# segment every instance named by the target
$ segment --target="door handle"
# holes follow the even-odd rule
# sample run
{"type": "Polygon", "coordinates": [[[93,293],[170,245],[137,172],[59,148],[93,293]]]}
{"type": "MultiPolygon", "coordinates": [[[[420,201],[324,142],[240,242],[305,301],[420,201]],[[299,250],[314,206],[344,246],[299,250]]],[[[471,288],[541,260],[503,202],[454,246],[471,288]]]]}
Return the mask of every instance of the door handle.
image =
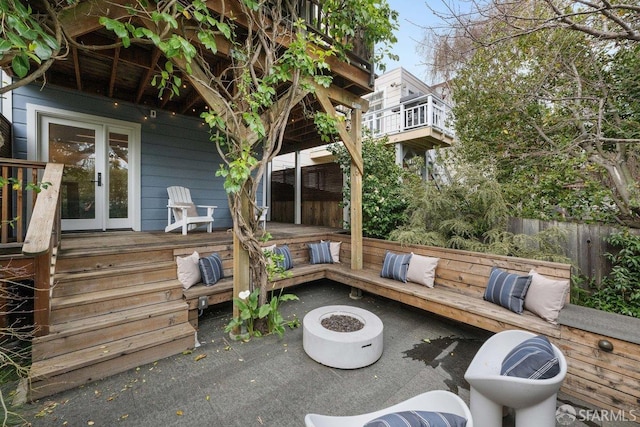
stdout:
{"type": "Polygon", "coordinates": [[[90,182],[97,183],[98,187],[102,186],[102,173],[100,172],[98,172],[98,178],[97,180],[93,180],[90,182]]]}

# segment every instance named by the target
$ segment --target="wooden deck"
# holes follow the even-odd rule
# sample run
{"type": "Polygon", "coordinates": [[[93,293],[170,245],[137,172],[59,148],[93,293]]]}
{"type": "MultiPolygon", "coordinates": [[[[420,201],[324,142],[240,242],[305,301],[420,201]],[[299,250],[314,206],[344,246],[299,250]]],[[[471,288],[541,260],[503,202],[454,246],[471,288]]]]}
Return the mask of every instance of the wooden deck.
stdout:
{"type": "MultiPolygon", "coordinates": [[[[60,246],[55,258],[55,272],[51,289],[49,333],[33,339],[30,398],[36,399],[178,353],[193,347],[195,342],[195,329],[189,321],[189,307],[183,296],[182,286],[177,279],[175,253],[183,253],[213,245],[231,245],[233,240],[232,231],[219,229],[211,233],[196,231],[184,236],[179,233],[119,231],[63,234],[60,246]]],[[[268,223],[267,230],[277,239],[316,235],[325,237],[329,233],[343,232],[335,228],[268,223]]]]}
{"type": "MultiPolygon", "coordinates": [[[[214,229],[212,233],[208,233],[202,228],[190,232],[186,237],[177,232],[166,233],[161,231],[147,232],[120,231],[67,233],[63,234],[61,246],[61,255],[72,253],[79,250],[93,252],[119,247],[123,249],[137,247],[169,247],[174,248],[197,247],[213,242],[231,242],[233,238],[231,229],[214,229]]],[[[283,223],[267,222],[267,230],[276,240],[289,236],[312,235],[333,232],[339,233],[345,231],[337,228],[320,226],[298,225],[283,223]]]]}

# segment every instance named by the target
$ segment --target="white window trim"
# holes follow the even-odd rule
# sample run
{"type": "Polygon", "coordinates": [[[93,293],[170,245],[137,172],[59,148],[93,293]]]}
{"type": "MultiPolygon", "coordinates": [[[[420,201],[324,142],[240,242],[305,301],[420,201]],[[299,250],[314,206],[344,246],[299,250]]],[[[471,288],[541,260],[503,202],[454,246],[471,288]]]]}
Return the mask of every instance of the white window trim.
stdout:
{"type": "MultiPolygon", "coordinates": [[[[1,94],[0,105],[0,112],[8,121],[12,123],[13,121],[12,113],[13,113],[12,91],[10,91],[2,95],[1,94]]],[[[0,87],[4,87],[6,82],[6,85],[10,85],[13,81],[12,77],[11,77],[4,71],[0,70],[0,87]]]]}

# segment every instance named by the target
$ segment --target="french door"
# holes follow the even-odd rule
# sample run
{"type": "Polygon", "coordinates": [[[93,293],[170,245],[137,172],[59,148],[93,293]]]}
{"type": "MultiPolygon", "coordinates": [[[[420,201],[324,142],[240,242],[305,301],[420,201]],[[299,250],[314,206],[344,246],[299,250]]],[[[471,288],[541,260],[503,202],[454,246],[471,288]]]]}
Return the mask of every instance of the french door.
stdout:
{"type": "Polygon", "coordinates": [[[44,115],[40,117],[39,130],[41,152],[45,161],[65,164],[61,190],[62,230],[102,230],[118,228],[132,228],[131,193],[133,176],[130,172],[130,145],[133,134],[128,128],[44,115]]]}

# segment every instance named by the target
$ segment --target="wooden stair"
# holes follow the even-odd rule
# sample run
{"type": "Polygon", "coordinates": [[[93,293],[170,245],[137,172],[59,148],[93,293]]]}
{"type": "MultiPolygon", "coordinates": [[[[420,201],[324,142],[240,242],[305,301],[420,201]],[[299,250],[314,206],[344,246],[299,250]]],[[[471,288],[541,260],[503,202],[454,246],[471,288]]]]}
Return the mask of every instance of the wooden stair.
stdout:
{"type": "Polygon", "coordinates": [[[51,299],[50,334],[33,339],[29,399],[34,400],[176,354],[193,347],[195,343],[195,330],[188,320],[188,306],[183,297],[181,284],[177,280],[172,247],[138,245],[123,241],[121,245],[106,247],[65,249],[63,237],[62,249],[58,252],[51,299]]]}

